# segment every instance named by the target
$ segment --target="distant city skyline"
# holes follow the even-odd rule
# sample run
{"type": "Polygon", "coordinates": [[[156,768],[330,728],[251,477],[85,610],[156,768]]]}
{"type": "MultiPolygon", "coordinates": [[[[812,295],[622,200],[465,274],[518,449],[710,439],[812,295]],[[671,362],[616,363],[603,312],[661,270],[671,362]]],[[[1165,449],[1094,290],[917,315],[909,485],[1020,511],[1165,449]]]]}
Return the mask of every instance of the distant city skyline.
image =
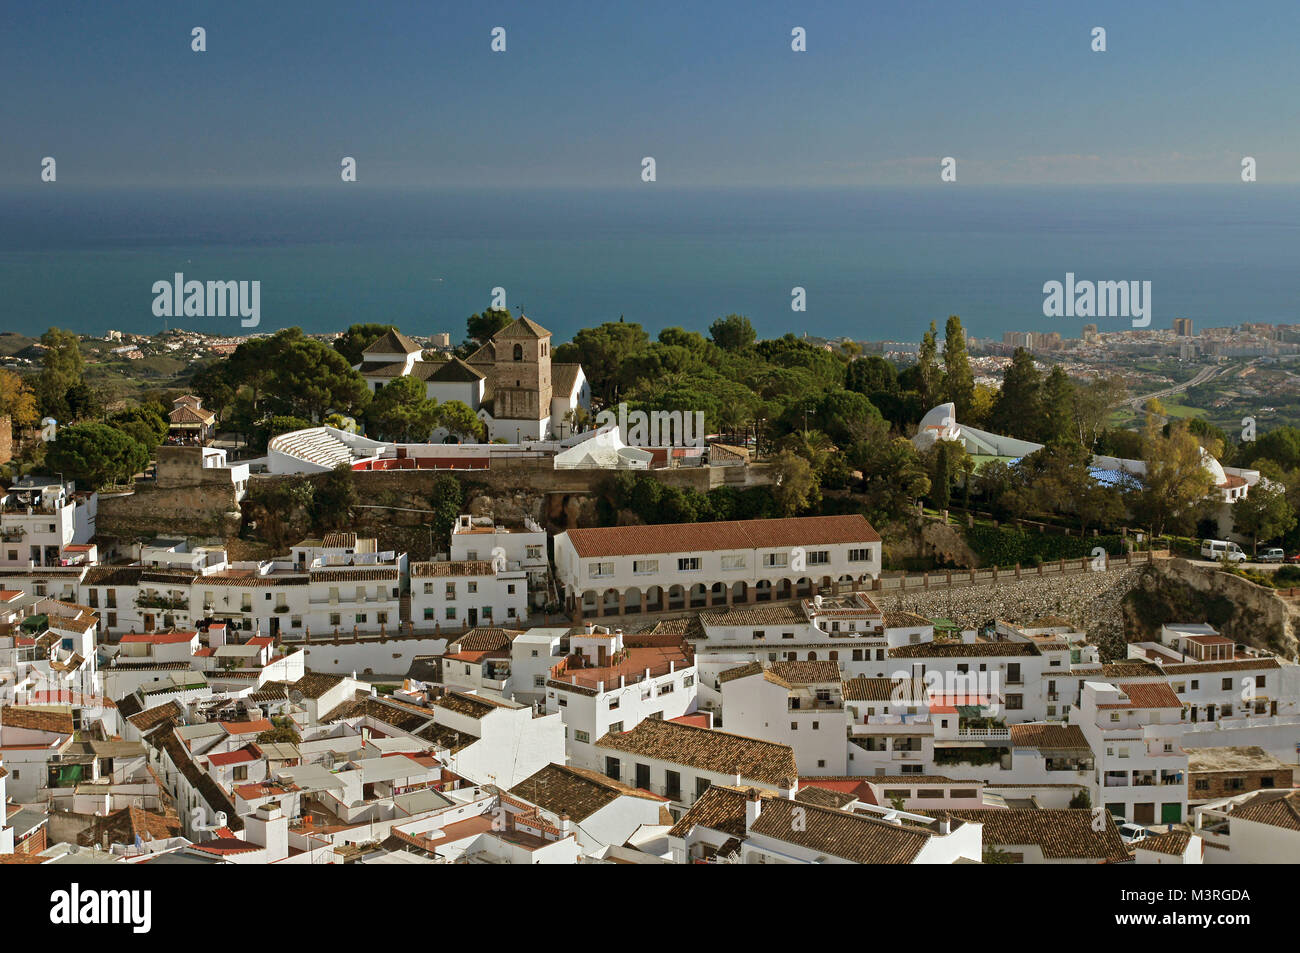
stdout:
{"type": "Polygon", "coordinates": [[[658,182],[676,187],[938,184],[940,159],[956,157],[958,183],[1011,185],[1235,183],[1245,156],[1256,158],[1260,183],[1300,182],[1300,140],[1290,96],[1300,80],[1292,39],[1300,32],[1300,5],[1278,0],[1223,6],[1203,0],[1150,7],[1123,3],[943,2],[870,8],[844,1],[804,5],[726,1],[713,4],[498,3],[465,5],[314,3],[133,3],[129,16],[110,6],[76,5],[11,15],[0,38],[0,71],[7,93],[0,114],[0,185],[40,187],[40,160],[55,157],[59,184],[96,186],[325,185],[338,182],[342,157],[356,158],[360,186],[427,187],[637,186],[644,156],[655,157],[658,182]],[[191,51],[191,28],[206,30],[206,52],[191,51]],[[806,53],[790,49],[793,28],[806,29],[806,53]],[[1091,50],[1093,27],[1106,29],[1106,52],[1091,50]],[[491,51],[491,30],[505,29],[506,52],[491,51]]]}

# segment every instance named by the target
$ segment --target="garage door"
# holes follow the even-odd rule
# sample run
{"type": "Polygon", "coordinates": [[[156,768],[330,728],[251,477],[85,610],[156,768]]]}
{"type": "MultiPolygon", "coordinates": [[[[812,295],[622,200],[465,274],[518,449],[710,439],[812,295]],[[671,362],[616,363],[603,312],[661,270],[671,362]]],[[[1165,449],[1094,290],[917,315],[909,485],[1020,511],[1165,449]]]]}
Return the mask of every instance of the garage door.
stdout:
{"type": "Polygon", "coordinates": [[[1162,804],[1161,818],[1161,822],[1167,824],[1179,823],[1182,819],[1182,807],[1180,803],[1162,804]]]}
{"type": "Polygon", "coordinates": [[[1154,823],[1155,819],[1154,802],[1134,803],[1134,810],[1133,821],[1141,825],[1149,825],[1154,823]]]}

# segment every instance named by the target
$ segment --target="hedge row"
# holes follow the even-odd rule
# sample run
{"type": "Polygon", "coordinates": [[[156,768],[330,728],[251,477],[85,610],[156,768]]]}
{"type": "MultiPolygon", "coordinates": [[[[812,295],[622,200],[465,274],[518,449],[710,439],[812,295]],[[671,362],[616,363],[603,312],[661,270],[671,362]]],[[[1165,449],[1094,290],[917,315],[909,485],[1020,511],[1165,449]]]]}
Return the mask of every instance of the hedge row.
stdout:
{"type": "Polygon", "coordinates": [[[1068,536],[1049,533],[1029,532],[1012,527],[977,525],[965,531],[966,540],[983,565],[1009,567],[1016,564],[1031,565],[1037,561],[1048,562],[1063,559],[1077,559],[1092,556],[1094,548],[1100,547],[1113,556],[1122,556],[1125,552],[1124,540],[1120,535],[1068,536]]]}

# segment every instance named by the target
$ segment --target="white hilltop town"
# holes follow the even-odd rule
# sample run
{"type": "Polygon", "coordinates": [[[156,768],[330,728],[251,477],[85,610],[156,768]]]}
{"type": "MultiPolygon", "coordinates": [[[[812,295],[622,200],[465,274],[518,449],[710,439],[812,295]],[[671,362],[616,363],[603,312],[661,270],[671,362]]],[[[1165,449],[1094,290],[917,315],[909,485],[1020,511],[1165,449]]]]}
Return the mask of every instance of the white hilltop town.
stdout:
{"type": "MultiPolygon", "coordinates": [[[[1253,630],[1169,611],[1141,638],[1103,642],[1095,622],[1147,574],[1216,572],[1150,549],[1036,565],[909,573],[888,569],[883,536],[861,513],[664,524],[591,525],[564,505],[607,474],[627,470],[700,490],[771,483],[769,465],[732,445],[668,415],[633,434],[626,409],[590,426],[590,387],[580,365],[551,363],[549,331],[521,316],[466,359],[428,360],[419,344],[393,330],[366,348],[356,369],[373,391],[412,376],[439,402],[463,401],[485,426],[487,443],[459,442],[442,431],[417,444],[370,439],[349,426],[315,426],[272,437],[262,458],[233,461],[214,442],[214,416],[193,394],[176,397],[151,480],[131,493],[82,491],[60,474],[24,476],[0,497],[0,860],[22,864],[1230,864],[1300,862],[1300,669],[1291,638],[1261,643],[1253,630]],[[254,484],[345,472],[359,493],[343,527],[259,552],[234,533],[199,538],[184,531],[140,538],[102,532],[105,514],[177,505],[176,512],[239,510],[254,484]],[[445,551],[410,553],[355,514],[363,506],[381,509],[394,480],[449,475],[557,497],[559,521],[468,505],[450,521],[445,551]]],[[[947,403],[924,415],[914,443],[957,442],[980,463],[1019,460],[1042,446],[961,425],[947,403]]],[[[1203,456],[1222,520],[1262,477],[1203,456]]],[[[1143,461],[1093,457],[1095,480],[1142,479],[1143,461]]]]}

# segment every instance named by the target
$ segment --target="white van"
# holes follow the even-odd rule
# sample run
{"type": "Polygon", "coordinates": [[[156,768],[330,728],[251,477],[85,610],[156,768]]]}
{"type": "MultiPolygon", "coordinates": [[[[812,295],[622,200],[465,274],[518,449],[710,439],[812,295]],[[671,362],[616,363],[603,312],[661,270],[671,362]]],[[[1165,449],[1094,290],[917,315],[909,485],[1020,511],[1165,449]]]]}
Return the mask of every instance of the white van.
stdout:
{"type": "Polygon", "coordinates": [[[1245,561],[1247,557],[1237,544],[1229,541],[1206,539],[1202,541],[1200,552],[1203,559],[1219,561],[1226,557],[1231,562],[1238,562],[1245,561]]]}

